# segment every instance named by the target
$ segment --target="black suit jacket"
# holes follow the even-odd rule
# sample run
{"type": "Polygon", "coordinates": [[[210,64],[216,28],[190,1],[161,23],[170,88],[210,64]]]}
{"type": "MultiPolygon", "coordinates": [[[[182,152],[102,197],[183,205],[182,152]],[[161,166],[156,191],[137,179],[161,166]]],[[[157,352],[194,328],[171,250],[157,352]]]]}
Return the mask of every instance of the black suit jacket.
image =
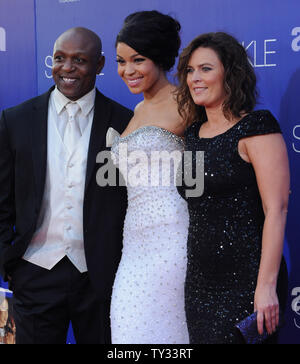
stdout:
{"type": "MultiPolygon", "coordinates": [[[[35,232],[43,196],[45,184],[47,157],[47,119],[49,98],[53,87],[48,92],[13,108],[3,111],[0,121],[0,273],[6,281],[24,254],[35,232]]],[[[103,95],[97,90],[96,95],[94,115],[88,155],[83,213],[84,245],[88,269],[91,280],[100,298],[104,300],[110,299],[112,285],[121,254],[123,225],[127,204],[127,195],[125,187],[98,187],[96,180],[96,174],[100,166],[96,161],[96,157],[99,152],[106,149],[106,132],[110,126],[122,134],[133,114],[131,111],[103,95]]]]}

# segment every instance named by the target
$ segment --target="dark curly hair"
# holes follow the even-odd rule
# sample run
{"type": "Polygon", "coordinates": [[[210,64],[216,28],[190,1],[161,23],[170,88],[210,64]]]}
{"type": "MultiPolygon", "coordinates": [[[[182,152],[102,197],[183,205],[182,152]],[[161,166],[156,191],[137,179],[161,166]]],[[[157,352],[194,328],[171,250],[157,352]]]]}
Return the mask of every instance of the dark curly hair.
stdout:
{"type": "Polygon", "coordinates": [[[191,96],[187,83],[187,72],[190,59],[194,51],[200,47],[209,48],[215,51],[224,67],[224,86],[226,98],[223,104],[223,113],[229,121],[232,117],[239,118],[245,113],[252,112],[255,106],[258,94],[256,88],[256,76],[253,68],[249,61],[245,48],[232,36],[223,32],[217,32],[215,33],[209,33],[201,35],[194,39],[182,52],[179,59],[177,76],[179,84],[176,92],[179,112],[186,122],[189,125],[196,121],[206,122],[207,118],[205,108],[195,104],[191,96]]]}
{"type": "Polygon", "coordinates": [[[141,55],[150,59],[165,71],[169,71],[174,66],[176,57],[178,56],[179,50],[181,43],[180,34],[181,26],[179,22],[170,16],[161,13],[157,11],[141,11],[129,15],[125,20],[122,28],[117,36],[115,46],[117,47],[118,43],[125,43],[136,51],[141,55]]]}

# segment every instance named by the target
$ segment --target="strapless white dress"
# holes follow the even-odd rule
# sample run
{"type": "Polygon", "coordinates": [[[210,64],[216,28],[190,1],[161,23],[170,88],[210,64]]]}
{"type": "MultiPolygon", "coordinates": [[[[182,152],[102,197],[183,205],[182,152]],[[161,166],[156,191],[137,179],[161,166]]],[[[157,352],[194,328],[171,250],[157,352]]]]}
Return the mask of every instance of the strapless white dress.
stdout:
{"type": "Polygon", "coordinates": [[[175,168],[168,169],[168,160],[164,157],[158,168],[150,169],[150,160],[156,152],[163,152],[182,154],[184,147],[182,139],[169,131],[155,126],[145,126],[122,138],[116,137],[112,146],[112,159],[119,168],[127,183],[128,197],[128,207],[124,225],[124,235],[122,256],[114,284],[111,305],[111,320],[112,344],[189,344],[184,303],[184,286],[186,273],[187,257],[186,249],[189,221],[189,216],[186,201],[179,196],[174,180],[175,168]],[[127,152],[131,157],[125,160],[124,153],[121,153],[121,148],[127,148],[127,152]],[[169,172],[169,185],[163,175],[163,171],[169,172]],[[127,177],[133,176],[137,174],[136,179],[127,177]]]}

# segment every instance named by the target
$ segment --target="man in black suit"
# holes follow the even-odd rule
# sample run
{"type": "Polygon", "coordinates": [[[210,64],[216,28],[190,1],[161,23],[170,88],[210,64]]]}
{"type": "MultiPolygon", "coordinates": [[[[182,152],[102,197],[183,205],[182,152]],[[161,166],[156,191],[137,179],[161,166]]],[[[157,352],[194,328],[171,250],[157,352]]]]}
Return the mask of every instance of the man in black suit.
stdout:
{"type": "Polygon", "coordinates": [[[17,343],[65,343],[71,321],[77,343],[110,343],[110,326],[109,315],[112,286],[121,255],[123,223],[127,204],[126,187],[112,186],[99,187],[96,181],[97,171],[101,166],[95,162],[98,153],[106,149],[106,133],[110,127],[122,133],[132,116],[132,112],[101,94],[95,87],[96,75],[100,73],[104,65],[101,42],[96,34],[85,28],[73,28],[60,35],[54,46],[52,74],[56,85],[46,93],[13,108],[3,111],[0,121],[0,262],[1,274],[14,290],[14,313],[17,330],[17,343]]]}

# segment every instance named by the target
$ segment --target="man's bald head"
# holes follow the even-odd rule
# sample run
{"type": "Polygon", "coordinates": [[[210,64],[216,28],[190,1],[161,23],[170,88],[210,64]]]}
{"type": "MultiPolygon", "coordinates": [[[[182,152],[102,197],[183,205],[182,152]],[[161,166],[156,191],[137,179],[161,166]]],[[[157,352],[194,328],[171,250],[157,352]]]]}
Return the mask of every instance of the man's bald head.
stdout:
{"type": "Polygon", "coordinates": [[[102,42],[100,38],[97,34],[90,30],[86,28],[82,27],[75,27],[69,29],[60,35],[56,41],[54,45],[54,53],[56,48],[61,42],[74,39],[81,40],[85,43],[89,45],[94,52],[96,57],[100,57],[102,54],[102,42]]]}

